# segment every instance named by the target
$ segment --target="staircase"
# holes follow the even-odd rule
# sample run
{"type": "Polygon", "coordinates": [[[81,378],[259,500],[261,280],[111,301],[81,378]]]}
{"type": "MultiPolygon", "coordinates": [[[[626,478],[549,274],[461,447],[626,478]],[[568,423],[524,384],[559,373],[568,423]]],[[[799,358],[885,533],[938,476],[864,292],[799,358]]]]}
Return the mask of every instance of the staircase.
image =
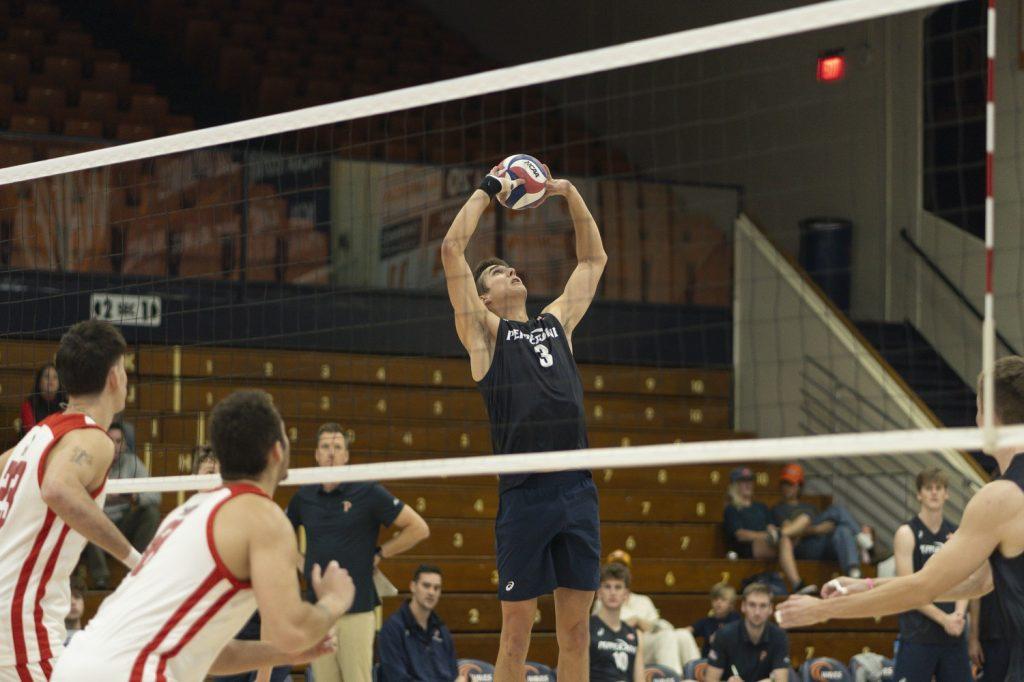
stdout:
{"type": "Polygon", "coordinates": [[[976,407],[974,391],[962,381],[956,373],[909,322],[896,323],[882,322],[856,322],[860,331],[907,383],[946,427],[972,426],[975,422],[976,407]]]}

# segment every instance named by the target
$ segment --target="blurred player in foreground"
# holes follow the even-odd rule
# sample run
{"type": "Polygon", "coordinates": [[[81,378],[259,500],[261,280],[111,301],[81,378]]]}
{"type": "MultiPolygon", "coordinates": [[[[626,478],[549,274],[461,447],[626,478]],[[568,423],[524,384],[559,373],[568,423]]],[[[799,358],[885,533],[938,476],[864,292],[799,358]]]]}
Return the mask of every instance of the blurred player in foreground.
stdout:
{"type": "Polygon", "coordinates": [[[323,572],[318,565],[312,572],[312,586],[319,600],[314,604],[302,602],[296,570],[297,546],[290,522],[271,497],[288,470],[289,444],[281,418],[265,391],[238,391],[225,399],[213,410],[210,426],[212,446],[219,459],[224,486],[194,496],[167,516],[139,563],[68,648],[55,669],[52,682],[106,682],[110,680],[173,680],[177,682],[200,682],[208,673],[229,674],[282,664],[303,664],[335,650],[330,627],[351,605],[355,594],[350,576],[333,561],[323,572]],[[262,641],[241,641],[232,639],[258,606],[262,617],[262,641]]]}
{"type": "Polygon", "coordinates": [[[65,638],[65,617],[70,609],[70,576],[88,540],[132,568],[140,556],[103,511],[107,474],[114,456],[114,444],[106,432],[115,414],[124,409],[127,392],[127,377],[124,365],[125,341],[120,332],[108,322],[92,320],[74,325],[62,338],[56,356],[57,371],[70,396],[66,411],[50,415],[30,430],[14,448],[0,456],[0,682],[37,682],[50,679],[55,659],[60,656],[65,638]]]}
{"type": "MultiPolygon", "coordinates": [[[[1011,655],[1007,680],[1024,680],[1024,448],[1003,448],[994,453],[1002,476],[983,487],[966,506],[958,531],[919,571],[907,576],[875,580],[842,578],[829,582],[822,592],[824,600],[806,596],[793,597],[778,607],[780,623],[787,628],[803,627],[833,618],[855,618],[881,616],[915,609],[933,602],[953,601],[983,596],[994,589],[999,603],[1005,635],[1011,655]]],[[[1024,357],[1010,356],[996,362],[994,375],[996,404],[994,420],[997,425],[1024,424],[1024,357]]],[[[982,403],[979,389],[977,423],[981,427],[985,407],[982,403]]]]}

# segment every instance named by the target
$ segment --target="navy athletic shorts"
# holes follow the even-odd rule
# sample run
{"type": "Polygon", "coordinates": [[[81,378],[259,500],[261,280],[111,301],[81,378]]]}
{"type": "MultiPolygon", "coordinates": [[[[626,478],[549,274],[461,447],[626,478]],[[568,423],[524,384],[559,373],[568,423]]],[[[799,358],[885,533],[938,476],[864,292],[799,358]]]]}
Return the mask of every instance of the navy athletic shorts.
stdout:
{"type": "Polygon", "coordinates": [[[598,589],[601,559],[599,507],[597,489],[591,478],[578,472],[538,477],[539,487],[531,487],[529,482],[501,493],[495,527],[499,599],[505,601],[522,601],[552,593],[556,587],[590,591],[598,589]]]}
{"type": "Polygon", "coordinates": [[[931,682],[934,677],[935,682],[957,682],[972,679],[971,666],[968,653],[966,636],[962,636],[955,644],[929,644],[910,642],[900,642],[896,655],[894,668],[893,679],[909,682],[931,682]]]}

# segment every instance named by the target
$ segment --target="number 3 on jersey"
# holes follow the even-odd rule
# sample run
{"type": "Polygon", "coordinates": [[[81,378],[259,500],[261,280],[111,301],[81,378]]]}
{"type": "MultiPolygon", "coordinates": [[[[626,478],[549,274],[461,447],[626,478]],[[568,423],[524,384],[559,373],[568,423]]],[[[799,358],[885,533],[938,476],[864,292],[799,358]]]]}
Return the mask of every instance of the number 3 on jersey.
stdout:
{"type": "Polygon", "coordinates": [[[553,357],[550,353],[549,349],[544,344],[539,344],[532,347],[539,356],[539,360],[541,367],[547,368],[553,366],[553,357]]]}

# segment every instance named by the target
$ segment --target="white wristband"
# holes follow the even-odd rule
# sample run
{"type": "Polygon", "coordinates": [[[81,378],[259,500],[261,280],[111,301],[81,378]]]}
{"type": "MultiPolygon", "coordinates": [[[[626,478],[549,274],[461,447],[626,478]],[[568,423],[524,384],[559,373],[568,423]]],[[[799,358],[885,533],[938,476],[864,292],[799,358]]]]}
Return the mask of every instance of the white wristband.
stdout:
{"type": "Polygon", "coordinates": [[[142,555],[136,549],[132,548],[130,553],[125,559],[123,563],[130,569],[134,569],[140,561],[142,555]]]}

